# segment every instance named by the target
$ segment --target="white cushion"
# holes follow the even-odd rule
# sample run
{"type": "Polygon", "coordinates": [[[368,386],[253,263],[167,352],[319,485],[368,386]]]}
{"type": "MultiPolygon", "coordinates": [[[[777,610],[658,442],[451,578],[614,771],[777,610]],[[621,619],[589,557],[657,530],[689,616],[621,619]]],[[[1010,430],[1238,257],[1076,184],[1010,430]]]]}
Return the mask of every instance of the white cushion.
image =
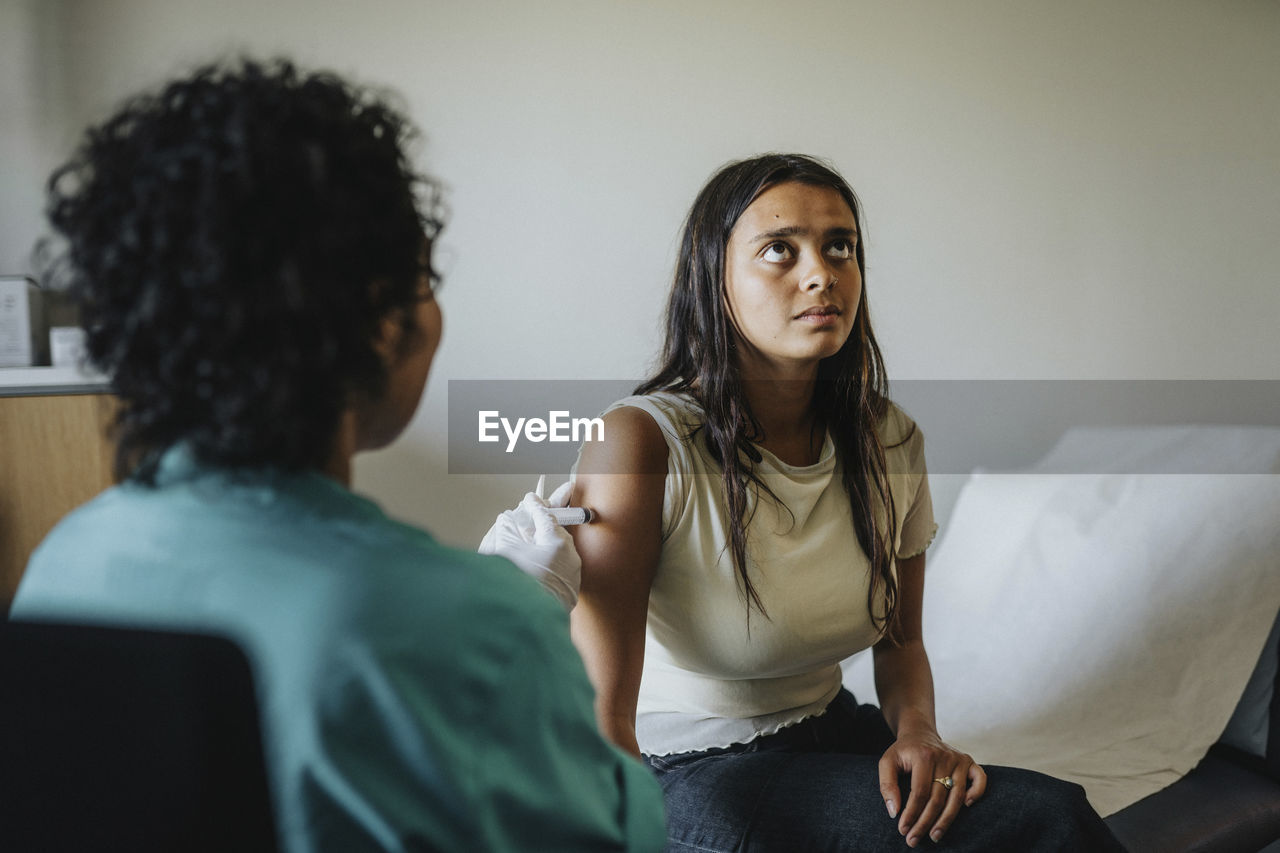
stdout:
{"type": "MultiPolygon", "coordinates": [[[[1026,474],[975,474],[962,491],[944,538],[929,558],[924,615],[925,639],[934,671],[940,734],[982,762],[1032,768],[1082,784],[1098,811],[1107,815],[1171,784],[1193,767],[1222,732],[1256,664],[1280,602],[1280,429],[1205,427],[1091,429],[1070,431],[1050,454],[1026,474]],[[1073,469],[1122,473],[1046,474],[1073,469]]],[[[869,655],[847,666],[846,683],[860,696],[872,694],[869,655]]]]}

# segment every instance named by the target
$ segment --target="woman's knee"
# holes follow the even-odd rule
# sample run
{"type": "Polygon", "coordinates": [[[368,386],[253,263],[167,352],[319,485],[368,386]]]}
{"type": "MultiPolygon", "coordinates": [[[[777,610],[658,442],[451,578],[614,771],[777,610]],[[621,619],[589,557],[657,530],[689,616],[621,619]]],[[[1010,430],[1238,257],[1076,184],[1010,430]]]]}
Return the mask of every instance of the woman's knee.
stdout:
{"type": "Polygon", "coordinates": [[[1010,832],[1031,842],[1031,849],[1055,849],[1121,850],[1101,818],[1088,801],[1085,791],[1080,785],[1031,770],[987,765],[988,792],[974,807],[974,811],[1007,826],[1010,832]]]}
{"type": "Polygon", "coordinates": [[[1092,811],[1083,788],[1079,785],[1040,772],[1018,768],[984,765],[988,780],[987,793],[982,800],[994,804],[998,803],[1007,808],[1033,811],[1037,813],[1074,813],[1081,810],[1092,811]]]}

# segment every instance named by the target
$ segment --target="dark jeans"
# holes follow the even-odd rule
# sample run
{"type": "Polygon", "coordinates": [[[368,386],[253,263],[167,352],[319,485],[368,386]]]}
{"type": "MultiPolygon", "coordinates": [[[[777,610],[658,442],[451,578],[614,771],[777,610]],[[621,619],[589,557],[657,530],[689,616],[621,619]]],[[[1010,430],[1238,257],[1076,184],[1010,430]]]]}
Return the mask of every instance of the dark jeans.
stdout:
{"type": "MultiPolygon", "coordinates": [[[[743,745],[645,759],[663,786],[668,818],[668,852],[707,851],[714,853],[911,850],[887,812],[879,791],[878,758],[895,739],[877,707],[859,704],[843,689],[824,714],[743,745]]],[[[916,850],[936,847],[944,850],[1031,853],[1035,851],[1124,851],[1086,799],[1082,787],[1031,771],[983,765],[989,779],[986,795],[971,807],[964,808],[937,845],[925,836],[916,850]]],[[[901,779],[904,800],[910,783],[905,775],[901,779]]]]}

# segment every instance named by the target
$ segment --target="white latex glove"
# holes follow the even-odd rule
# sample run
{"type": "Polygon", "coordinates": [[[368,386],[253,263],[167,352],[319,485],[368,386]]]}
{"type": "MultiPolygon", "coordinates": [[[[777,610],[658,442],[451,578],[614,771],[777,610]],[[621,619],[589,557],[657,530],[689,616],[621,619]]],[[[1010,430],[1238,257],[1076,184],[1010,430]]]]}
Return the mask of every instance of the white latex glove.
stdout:
{"type": "Polygon", "coordinates": [[[537,580],[570,611],[576,604],[581,580],[581,562],[571,537],[554,519],[547,508],[567,506],[572,483],[567,482],[555,490],[548,500],[540,496],[543,480],[539,479],[537,492],[528,492],[516,508],[502,512],[482,540],[478,549],[480,553],[501,555],[537,580]]]}

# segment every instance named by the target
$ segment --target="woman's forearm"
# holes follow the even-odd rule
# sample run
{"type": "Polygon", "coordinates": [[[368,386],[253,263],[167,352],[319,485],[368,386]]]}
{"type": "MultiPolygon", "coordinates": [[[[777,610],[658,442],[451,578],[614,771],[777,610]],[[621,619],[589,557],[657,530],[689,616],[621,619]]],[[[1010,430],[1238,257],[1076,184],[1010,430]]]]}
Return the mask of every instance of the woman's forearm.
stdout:
{"type": "Polygon", "coordinates": [[[598,710],[597,717],[598,724],[603,736],[624,751],[638,758],[642,757],[636,736],[634,714],[628,716],[624,714],[601,714],[598,710]]]}
{"type": "Polygon", "coordinates": [[[922,553],[898,563],[899,606],[893,631],[873,647],[875,680],[882,711],[890,727],[899,738],[913,732],[936,733],[933,678],[923,641],[922,617],[925,557],[922,553]]]}
{"type": "Polygon", "coordinates": [[[922,640],[916,639],[894,647],[884,640],[873,652],[876,685],[882,711],[888,724],[897,736],[916,731],[936,732],[936,723],[933,681],[928,659],[922,640]]]}

